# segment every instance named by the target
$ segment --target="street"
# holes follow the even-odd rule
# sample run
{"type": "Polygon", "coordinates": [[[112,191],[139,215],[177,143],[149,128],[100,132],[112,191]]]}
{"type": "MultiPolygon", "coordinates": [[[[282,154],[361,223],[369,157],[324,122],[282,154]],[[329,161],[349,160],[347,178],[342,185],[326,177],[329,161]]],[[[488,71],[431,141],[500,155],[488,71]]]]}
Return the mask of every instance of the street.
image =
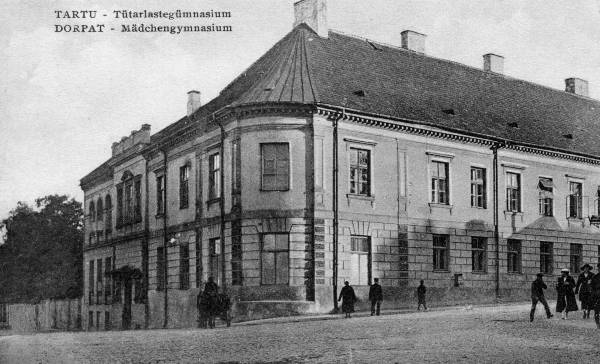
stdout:
{"type": "Polygon", "coordinates": [[[130,331],[50,333],[27,335],[0,336],[0,363],[161,363],[180,362],[271,363],[275,362],[292,363],[316,362],[321,363],[358,363],[367,362],[390,363],[454,363],[458,362],[479,363],[597,363],[600,357],[600,330],[596,329],[593,319],[582,321],[580,312],[574,312],[568,320],[545,319],[542,307],[538,307],[535,321],[530,323],[528,317],[529,305],[520,304],[492,307],[454,308],[371,317],[365,316],[348,319],[313,320],[292,322],[288,319],[271,320],[260,324],[254,322],[235,324],[229,329],[221,325],[215,330],[186,329],[130,331]]]}

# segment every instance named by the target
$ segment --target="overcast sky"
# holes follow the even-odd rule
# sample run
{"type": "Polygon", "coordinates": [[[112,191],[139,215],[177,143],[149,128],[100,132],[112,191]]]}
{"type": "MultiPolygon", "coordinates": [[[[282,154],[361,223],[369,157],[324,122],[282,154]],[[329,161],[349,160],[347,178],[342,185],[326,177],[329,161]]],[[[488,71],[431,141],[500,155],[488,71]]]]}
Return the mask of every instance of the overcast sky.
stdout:
{"type": "MultiPolygon", "coordinates": [[[[78,180],[109,157],[112,143],[144,123],[150,123],[154,133],[180,118],[186,110],[186,92],[191,89],[201,90],[204,102],[210,99],[289,31],[293,21],[293,0],[266,0],[68,1],[2,0],[0,6],[0,181],[0,219],[5,217],[18,201],[32,202],[35,198],[54,193],[67,194],[83,200],[78,180]],[[135,34],[112,32],[101,34],[54,33],[54,24],[85,23],[55,18],[54,10],[73,10],[90,9],[111,13],[118,9],[143,10],[231,10],[233,33],[135,34]]],[[[559,89],[564,89],[564,79],[572,76],[587,79],[590,83],[590,97],[600,99],[600,1],[596,0],[507,0],[465,1],[431,0],[328,0],[330,28],[399,46],[401,30],[411,29],[427,34],[426,54],[481,68],[483,54],[491,52],[505,56],[505,74],[559,89]]],[[[86,23],[102,23],[118,27],[119,22],[107,16],[86,23]]],[[[186,24],[190,21],[181,20],[172,24],[186,24]]]]}

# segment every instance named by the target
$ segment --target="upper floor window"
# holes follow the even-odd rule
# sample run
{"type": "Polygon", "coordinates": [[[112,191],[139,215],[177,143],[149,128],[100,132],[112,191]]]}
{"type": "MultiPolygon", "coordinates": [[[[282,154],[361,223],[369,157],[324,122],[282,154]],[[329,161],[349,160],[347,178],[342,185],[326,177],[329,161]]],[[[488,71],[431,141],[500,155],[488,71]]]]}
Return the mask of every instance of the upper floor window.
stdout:
{"type": "Polygon", "coordinates": [[[370,150],[364,149],[354,148],[350,147],[350,193],[368,196],[371,196],[371,179],[370,175],[371,163],[371,159],[370,150]]]}
{"type": "Polygon", "coordinates": [[[232,170],[232,194],[236,194],[240,192],[241,184],[241,163],[240,142],[239,138],[232,141],[232,147],[231,151],[232,155],[232,162],[231,166],[232,170]]]}
{"type": "Polygon", "coordinates": [[[262,182],[261,189],[267,191],[284,191],[289,189],[289,143],[263,143],[261,146],[262,170],[262,182]]]}
{"type": "Polygon", "coordinates": [[[134,185],[134,207],[133,205],[134,222],[139,222],[142,220],[141,207],[141,178],[140,180],[139,178],[135,180],[134,185]]]}
{"type": "Polygon", "coordinates": [[[93,221],[95,220],[96,211],[95,208],[95,204],[92,200],[89,205],[89,212],[90,220],[93,221]]]}
{"type": "Polygon", "coordinates": [[[553,216],[553,182],[551,178],[540,177],[538,185],[539,193],[539,214],[545,216],[553,216]]]}
{"type": "Polygon", "coordinates": [[[568,203],[569,207],[569,216],[567,217],[582,219],[582,202],[583,198],[582,193],[582,183],[570,181],[569,184],[569,193],[570,191],[568,203]]]}
{"type": "Polygon", "coordinates": [[[96,209],[96,218],[98,221],[102,221],[103,219],[103,202],[101,197],[100,197],[97,202],[96,209]]]}
{"type": "Polygon", "coordinates": [[[106,218],[105,227],[106,232],[107,230],[107,234],[111,232],[112,228],[112,200],[110,195],[108,193],[105,198],[106,218]]]}
{"type": "Polygon", "coordinates": [[[486,170],[483,168],[471,167],[471,207],[484,208],[486,207],[486,170]]]}
{"type": "Polygon", "coordinates": [[[520,174],[512,172],[506,172],[506,193],[507,211],[514,212],[521,212],[521,183],[520,174]]]}
{"type": "Polygon", "coordinates": [[[439,204],[449,204],[449,185],[448,181],[449,169],[449,163],[445,162],[437,161],[431,161],[430,169],[431,173],[431,202],[439,204]]]}
{"type": "Polygon", "coordinates": [[[165,184],[164,186],[165,177],[162,175],[156,177],[156,199],[157,203],[156,208],[156,215],[160,215],[164,213],[165,195],[165,184]]]}
{"type": "Polygon", "coordinates": [[[118,185],[116,189],[117,193],[117,228],[121,226],[123,224],[124,220],[123,201],[123,187],[122,185],[118,185]]]}
{"type": "Polygon", "coordinates": [[[221,171],[220,164],[220,153],[214,153],[209,156],[209,199],[215,199],[220,197],[220,175],[221,171]]]}
{"type": "Polygon", "coordinates": [[[125,187],[125,198],[123,211],[124,215],[125,223],[129,223],[132,221],[134,197],[133,186],[132,184],[126,184],[125,187]]]}
{"type": "Polygon", "coordinates": [[[179,203],[180,209],[188,208],[189,204],[189,178],[190,168],[189,164],[184,166],[180,167],[179,174],[179,203]]]}

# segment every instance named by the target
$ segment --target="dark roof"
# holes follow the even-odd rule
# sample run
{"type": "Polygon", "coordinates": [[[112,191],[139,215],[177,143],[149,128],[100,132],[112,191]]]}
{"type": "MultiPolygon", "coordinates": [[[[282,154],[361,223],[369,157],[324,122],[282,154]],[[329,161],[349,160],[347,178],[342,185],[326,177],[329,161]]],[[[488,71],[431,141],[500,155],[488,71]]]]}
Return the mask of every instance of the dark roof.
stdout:
{"type": "MultiPolygon", "coordinates": [[[[453,62],[331,31],[328,38],[321,38],[306,25],[302,24],[296,27],[232,82],[215,98],[200,108],[194,115],[194,119],[203,118],[224,107],[251,104],[284,102],[307,104],[319,103],[345,107],[367,113],[421,122],[460,132],[473,133],[520,143],[596,157],[600,157],[600,101],[576,95],[453,62]]],[[[151,142],[155,143],[171,137],[193,122],[189,118],[184,117],[152,136],[151,142]]],[[[102,171],[100,167],[85,178],[102,171]]]]}

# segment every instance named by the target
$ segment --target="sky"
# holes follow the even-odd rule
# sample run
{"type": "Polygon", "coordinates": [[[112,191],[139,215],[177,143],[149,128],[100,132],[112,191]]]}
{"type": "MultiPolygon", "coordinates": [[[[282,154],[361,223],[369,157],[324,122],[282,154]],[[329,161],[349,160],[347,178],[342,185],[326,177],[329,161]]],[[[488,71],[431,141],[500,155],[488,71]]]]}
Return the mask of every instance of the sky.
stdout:
{"type": "MultiPolygon", "coordinates": [[[[78,183],[81,178],[110,157],[112,143],[146,123],[151,124],[153,134],[178,119],[186,113],[187,91],[194,89],[201,91],[203,103],[213,98],[232,80],[292,29],[294,0],[109,0],[65,1],[1,0],[0,10],[0,220],[6,217],[20,200],[32,204],[36,198],[50,194],[67,194],[81,201],[84,197],[78,183]],[[101,33],[55,33],[55,24],[105,24],[119,29],[121,22],[112,17],[112,10],[145,10],[231,11],[232,17],[227,20],[208,19],[169,21],[172,25],[217,23],[232,25],[232,33],[135,34],[112,31],[101,33]],[[93,19],[57,19],[55,10],[97,10],[110,16],[93,19]]],[[[426,34],[426,54],[482,68],[482,55],[489,52],[505,56],[504,74],[558,89],[564,89],[564,78],[577,77],[590,81],[590,97],[600,100],[600,0],[412,0],[327,0],[329,25],[331,29],[394,45],[400,45],[400,32],[408,28],[426,34]]],[[[147,19],[134,22],[151,22],[147,19]]]]}

